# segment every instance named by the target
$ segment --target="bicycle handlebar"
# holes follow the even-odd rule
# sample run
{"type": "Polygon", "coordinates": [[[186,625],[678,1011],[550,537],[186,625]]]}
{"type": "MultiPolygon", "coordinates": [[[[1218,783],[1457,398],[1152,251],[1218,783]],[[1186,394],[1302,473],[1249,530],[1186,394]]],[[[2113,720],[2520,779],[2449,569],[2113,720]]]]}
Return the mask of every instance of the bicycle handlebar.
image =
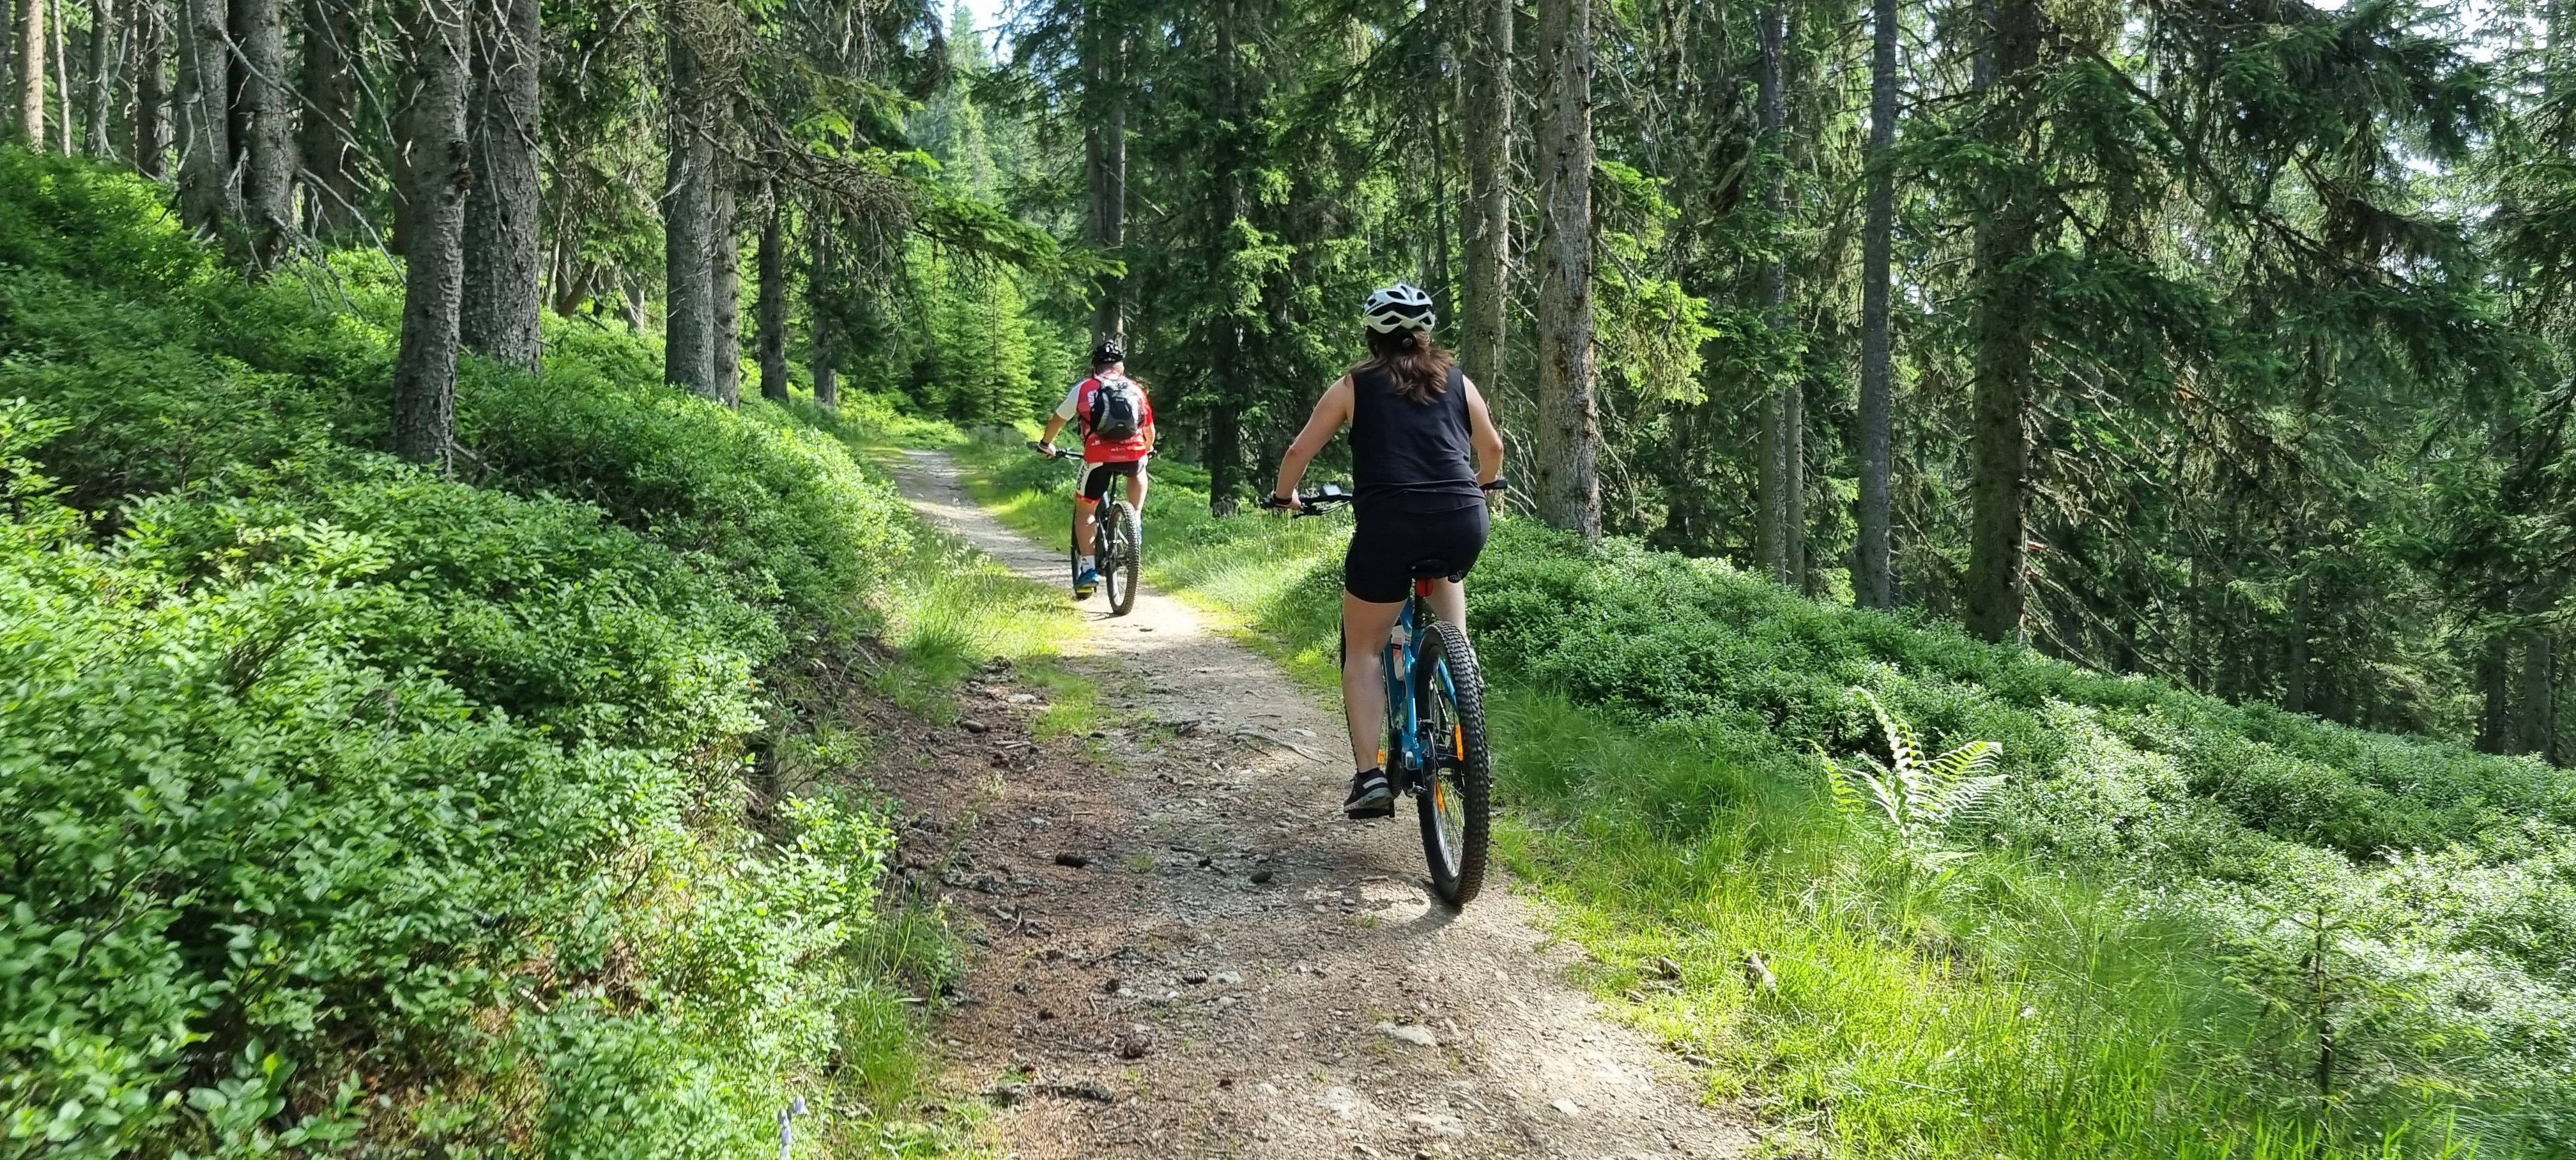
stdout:
{"type": "MultiPolygon", "coordinates": [[[[1356,497],[1334,485],[1325,485],[1321,490],[1297,495],[1302,507],[1292,511],[1292,516],[1299,517],[1319,515],[1332,508],[1353,503],[1356,497]]],[[[1495,492],[1508,490],[1508,480],[1499,477],[1493,481],[1480,485],[1480,489],[1490,496],[1495,492]]],[[[1277,509],[1285,507],[1274,495],[1264,494],[1259,498],[1258,506],[1267,509],[1277,509]]]]}
{"type": "MultiPolygon", "coordinates": [[[[1318,491],[1298,494],[1301,508],[1291,510],[1292,519],[1325,514],[1330,509],[1351,503],[1355,500],[1355,496],[1330,485],[1318,491]]],[[[1273,510],[1286,508],[1274,495],[1265,494],[1259,498],[1259,507],[1273,510]]]]}

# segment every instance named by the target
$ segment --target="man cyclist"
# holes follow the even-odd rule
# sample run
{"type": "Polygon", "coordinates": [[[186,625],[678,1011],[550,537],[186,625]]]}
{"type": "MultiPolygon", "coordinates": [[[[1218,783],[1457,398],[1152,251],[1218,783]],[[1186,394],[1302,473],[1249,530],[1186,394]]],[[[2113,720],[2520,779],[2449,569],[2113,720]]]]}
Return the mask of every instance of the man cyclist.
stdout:
{"type": "Polygon", "coordinates": [[[1345,558],[1343,689],[1349,737],[1357,768],[1344,812],[1354,821],[1392,815],[1395,795],[1378,753],[1386,706],[1382,692],[1384,652],[1419,565],[1436,562],[1447,578],[1433,583],[1429,601],[1440,618],[1465,628],[1464,576],[1475,564],[1489,532],[1487,498],[1500,485],[1505,445],[1477,388],[1429,334],[1437,319],[1428,294],[1401,281],[1371,293],[1363,309],[1370,358],[1354,366],[1325,392],[1282,461],[1271,506],[1301,507],[1295,489],[1311,461],[1346,423],[1351,435],[1356,524],[1345,558]]]}
{"type": "Polygon", "coordinates": [[[1155,444],[1156,431],[1151,406],[1143,384],[1125,375],[1123,346],[1113,338],[1100,343],[1092,352],[1090,374],[1072,387],[1048,420],[1038,446],[1041,454],[1056,455],[1054,440],[1069,422],[1079,422],[1084,441],[1083,466],[1075,499],[1074,531],[1078,560],[1075,597],[1088,598],[1097,588],[1094,511],[1105,496],[1111,479],[1124,476],[1128,503],[1141,514],[1148,486],[1146,463],[1155,444]]]}

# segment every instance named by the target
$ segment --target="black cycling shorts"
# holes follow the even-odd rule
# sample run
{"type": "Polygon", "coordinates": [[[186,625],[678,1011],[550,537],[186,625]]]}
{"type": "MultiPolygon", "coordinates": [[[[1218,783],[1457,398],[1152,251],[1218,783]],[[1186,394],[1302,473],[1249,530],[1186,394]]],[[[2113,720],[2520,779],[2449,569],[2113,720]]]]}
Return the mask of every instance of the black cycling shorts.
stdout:
{"type": "Polygon", "coordinates": [[[1105,497],[1111,478],[1122,477],[1136,477],[1144,461],[1130,461],[1086,463],[1082,474],[1080,494],[1083,498],[1096,503],[1105,497]]]}
{"type": "Polygon", "coordinates": [[[1372,511],[1361,514],[1344,559],[1345,591],[1361,601],[1383,604],[1404,601],[1417,575],[1460,579],[1474,566],[1490,532],[1487,504],[1471,500],[1467,505],[1452,510],[1428,512],[1372,511]]]}

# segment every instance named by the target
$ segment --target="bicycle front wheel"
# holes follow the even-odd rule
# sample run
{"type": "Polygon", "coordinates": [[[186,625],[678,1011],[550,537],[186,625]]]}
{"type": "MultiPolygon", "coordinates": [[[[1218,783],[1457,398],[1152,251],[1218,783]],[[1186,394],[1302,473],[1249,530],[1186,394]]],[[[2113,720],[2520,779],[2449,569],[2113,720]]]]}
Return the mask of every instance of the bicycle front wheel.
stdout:
{"type": "Polygon", "coordinates": [[[1485,875],[1489,838],[1491,777],[1481,675],[1475,655],[1462,629],[1434,618],[1425,623],[1414,677],[1422,743],[1431,765],[1427,786],[1417,797],[1425,851],[1435,892],[1452,907],[1462,907],[1479,893],[1485,875]]]}
{"type": "Polygon", "coordinates": [[[1102,530],[1105,541],[1100,552],[1100,567],[1112,614],[1122,616],[1132,609],[1137,593],[1141,568],[1141,532],[1138,512],[1125,501],[1117,501],[1102,530]]]}

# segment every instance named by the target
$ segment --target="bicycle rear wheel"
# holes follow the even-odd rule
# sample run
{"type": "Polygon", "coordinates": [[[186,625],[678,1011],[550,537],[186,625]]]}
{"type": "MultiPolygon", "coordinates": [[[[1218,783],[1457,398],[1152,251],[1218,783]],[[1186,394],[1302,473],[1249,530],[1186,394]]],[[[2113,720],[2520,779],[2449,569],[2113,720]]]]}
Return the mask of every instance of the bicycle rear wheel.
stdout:
{"type": "Polygon", "coordinates": [[[1485,875],[1489,838],[1491,776],[1480,672],[1471,644],[1458,626],[1435,619],[1425,620],[1415,672],[1415,690],[1423,748],[1432,761],[1426,787],[1416,795],[1424,843],[1435,892],[1453,907],[1462,907],[1479,893],[1485,875]]]}
{"type": "Polygon", "coordinates": [[[1126,501],[1116,501],[1102,529],[1104,540],[1100,556],[1100,567],[1112,615],[1123,616],[1130,611],[1135,601],[1141,568],[1141,532],[1138,512],[1126,501]]]}

